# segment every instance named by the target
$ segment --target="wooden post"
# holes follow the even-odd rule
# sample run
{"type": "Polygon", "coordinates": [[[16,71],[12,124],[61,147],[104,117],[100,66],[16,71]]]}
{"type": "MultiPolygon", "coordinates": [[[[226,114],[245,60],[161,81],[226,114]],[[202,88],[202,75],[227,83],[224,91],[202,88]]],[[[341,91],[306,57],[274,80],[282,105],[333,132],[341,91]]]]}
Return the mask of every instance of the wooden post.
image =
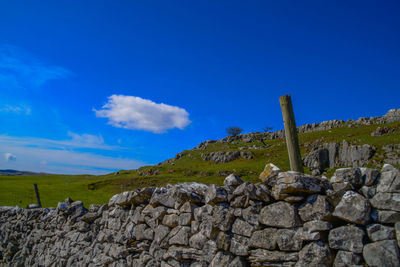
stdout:
{"type": "Polygon", "coordinates": [[[37,185],[38,184],[33,184],[34,186],[35,191],[37,199],[38,204],[41,208],[42,207],[40,199],[39,192],[37,185]]]}
{"type": "Polygon", "coordinates": [[[290,167],[292,171],[303,172],[303,168],[298,139],[297,130],[291,99],[290,95],[284,95],[279,98],[284,123],[286,140],[290,163],[290,167]]]}

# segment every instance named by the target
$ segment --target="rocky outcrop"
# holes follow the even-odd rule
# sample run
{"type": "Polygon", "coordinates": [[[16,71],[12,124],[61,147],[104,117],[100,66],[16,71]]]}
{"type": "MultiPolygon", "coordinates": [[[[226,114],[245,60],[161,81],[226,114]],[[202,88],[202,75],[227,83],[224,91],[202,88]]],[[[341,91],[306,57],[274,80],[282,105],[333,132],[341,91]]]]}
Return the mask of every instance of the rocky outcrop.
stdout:
{"type": "Polygon", "coordinates": [[[254,155],[250,152],[229,151],[225,152],[226,151],[218,151],[220,152],[202,153],[201,154],[201,158],[205,161],[211,161],[215,163],[226,163],[234,160],[239,158],[246,159],[252,159],[254,155]]]}
{"type": "Polygon", "coordinates": [[[354,168],[338,169],[330,179],[316,177],[295,172],[282,172],[275,166],[269,163],[261,176],[263,182],[255,184],[243,181],[235,175],[227,176],[223,186],[186,183],[168,186],[164,188],[143,188],[114,195],[106,205],[91,205],[87,210],[81,202],[68,199],[58,204],[57,208],[43,208],[23,209],[16,207],[0,207],[0,261],[2,266],[189,266],[339,266],[399,266],[400,220],[400,171],[386,164],[381,171],[364,168],[354,168]]]}
{"type": "Polygon", "coordinates": [[[368,144],[360,145],[350,145],[347,141],[343,140],[342,144],[336,143],[323,143],[322,145],[314,147],[303,159],[304,164],[317,175],[323,172],[326,168],[343,167],[345,166],[360,167],[366,166],[375,153],[376,149],[368,144]]]}

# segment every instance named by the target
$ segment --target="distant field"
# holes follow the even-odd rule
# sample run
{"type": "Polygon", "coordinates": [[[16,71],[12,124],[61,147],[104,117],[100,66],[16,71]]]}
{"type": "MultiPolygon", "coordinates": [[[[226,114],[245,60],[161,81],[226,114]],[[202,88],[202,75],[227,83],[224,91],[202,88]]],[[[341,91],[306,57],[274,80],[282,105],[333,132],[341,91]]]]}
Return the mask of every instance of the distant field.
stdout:
{"type": "MultiPolygon", "coordinates": [[[[216,151],[236,151],[239,147],[256,145],[261,146],[261,142],[232,144],[222,143],[211,143],[206,150],[187,150],[183,152],[184,156],[174,162],[160,166],[156,165],[143,167],[137,170],[121,171],[117,174],[113,173],[101,176],[79,175],[48,175],[26,176],[0,176],[0,205],[17,205],[24,207],[31,203],[36,203],[36,199],[33,186],[34,183],[38,184],[43,207],[55,207],[59,201],[69,197],[75,200],[81,200],[87,208],[90,204],[102,204],[107,203],[110,197],[117,193],[141,187],[152,186],[161,186],[169,183],[190,182],[194,181],[209,184],[213,183],[222,184],[225,177],[221,172],[235,172],[241,176],[243,180],[257,182],[259,173],[263,170],[266,163],[272,162],[283,170],[289,170],[289,162],[286,150],[285,140],[281,139],[265,140],[269,148],[256,150],[252,149],[245,150],[253,153],[254,158],[250,160],[240,159],[223,164],[217,164],[202,160],[200,154],[216,151]]],[[[367,166],[381,168],[384,161],[382,146],[389,144],[400,144],[400,122],[382,125],[368,125],[353,127],[344,127],[323,131],[307,133],[299,136],[302,155],[308,152],[310,148],[304,144],[316,142],[341,142],[345,139],[352,144],[368,144],[377,147],[376,153],[367,166]],[[375,137],[369,135],[379,126],[397,128],[396,132],[375,137]]],[[[327,175],[331,176],[335,169],[328,170],[327,175]]],[[[305,172],[309,172],[306,168],[305,172]]]]}

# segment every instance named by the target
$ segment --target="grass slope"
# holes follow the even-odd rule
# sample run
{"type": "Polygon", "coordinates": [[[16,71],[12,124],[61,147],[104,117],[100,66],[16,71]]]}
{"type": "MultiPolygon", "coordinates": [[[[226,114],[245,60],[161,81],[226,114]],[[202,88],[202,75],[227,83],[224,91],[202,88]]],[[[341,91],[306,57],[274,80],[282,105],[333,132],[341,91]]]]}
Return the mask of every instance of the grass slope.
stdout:
{"type": "MultiPolygon", "coordinates": [[[[183,156],[172,163],[153,166],[146,166],[136,170],[122,171],[101,176],[79,175],[48,175],[26,176],[0,176],[0,205],[17,205],[24,207],[31,203],[35,203],[36,199],[32,183],[38,184],[43,207],[55,207],[58,202],[70,197],[75,200],[82,200],[86,205],[93,204],[106,204],[111,196],[120,192],[148,186],[162,186],[170,183],[193,182],[222,184],[225,177],[224,173],[236,172],[246,181],[257,182],[259,173],[263,170],[266,163],[271,162],[278,166],[283,170],[289,170],[289,160],[287,154],[285,139],[264,140],[269,147],[265,149],[254,149],[242,150],[252,152],[254,156],[252,160],[240,159],[223,164],[217,164],[202,160],[201,153],[208,153],[216,151],[237,151],[239,147],[256,145],[262,146],[261,142],[229,144],[225,143],[212,143],[204,150],[195,149],[183,151],[183,156]]],[[[341,142],[345,140],[352,144],[368,144],[376,147],[377,151],[369,163],[368,167],[380,168],[384,161],[384,153],[381,146],[392,144],[400,144],[400,122],[388,124],[378,125],[365,125],[354,127],[342,127],[329,130],[300,134],[299,139],[302,155],[308,152],[310,148],[309,144],[316,142],[341,142]],[[378,126],[392,128],[397,128],[396,132],[374,137],[370,135],[378,126]]],[[[328,170],[329,177],[335,170],[328,170]]]]}

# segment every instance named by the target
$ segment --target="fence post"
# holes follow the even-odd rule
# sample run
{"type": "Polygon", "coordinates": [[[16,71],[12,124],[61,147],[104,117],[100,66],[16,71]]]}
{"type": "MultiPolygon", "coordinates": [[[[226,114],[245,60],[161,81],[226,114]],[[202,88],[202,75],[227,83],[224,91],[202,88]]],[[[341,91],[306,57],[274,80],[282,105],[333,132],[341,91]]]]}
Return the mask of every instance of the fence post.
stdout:
{"type": "Polygon", "coordinates": [[[42,207],[40,199],[39,192],[37,185],[38,184],[33,184],[34,186],[35,191],[37,200],[39,206],[42,207]]]}
{"type": "Polygon", "coordinates": [[[284,95],[279,98],[284,123],[286,140],[290,163],[290,167],[292,171],[303,172],[303,168],[298,139],[297,129],[290,95],[284,95]]]}

